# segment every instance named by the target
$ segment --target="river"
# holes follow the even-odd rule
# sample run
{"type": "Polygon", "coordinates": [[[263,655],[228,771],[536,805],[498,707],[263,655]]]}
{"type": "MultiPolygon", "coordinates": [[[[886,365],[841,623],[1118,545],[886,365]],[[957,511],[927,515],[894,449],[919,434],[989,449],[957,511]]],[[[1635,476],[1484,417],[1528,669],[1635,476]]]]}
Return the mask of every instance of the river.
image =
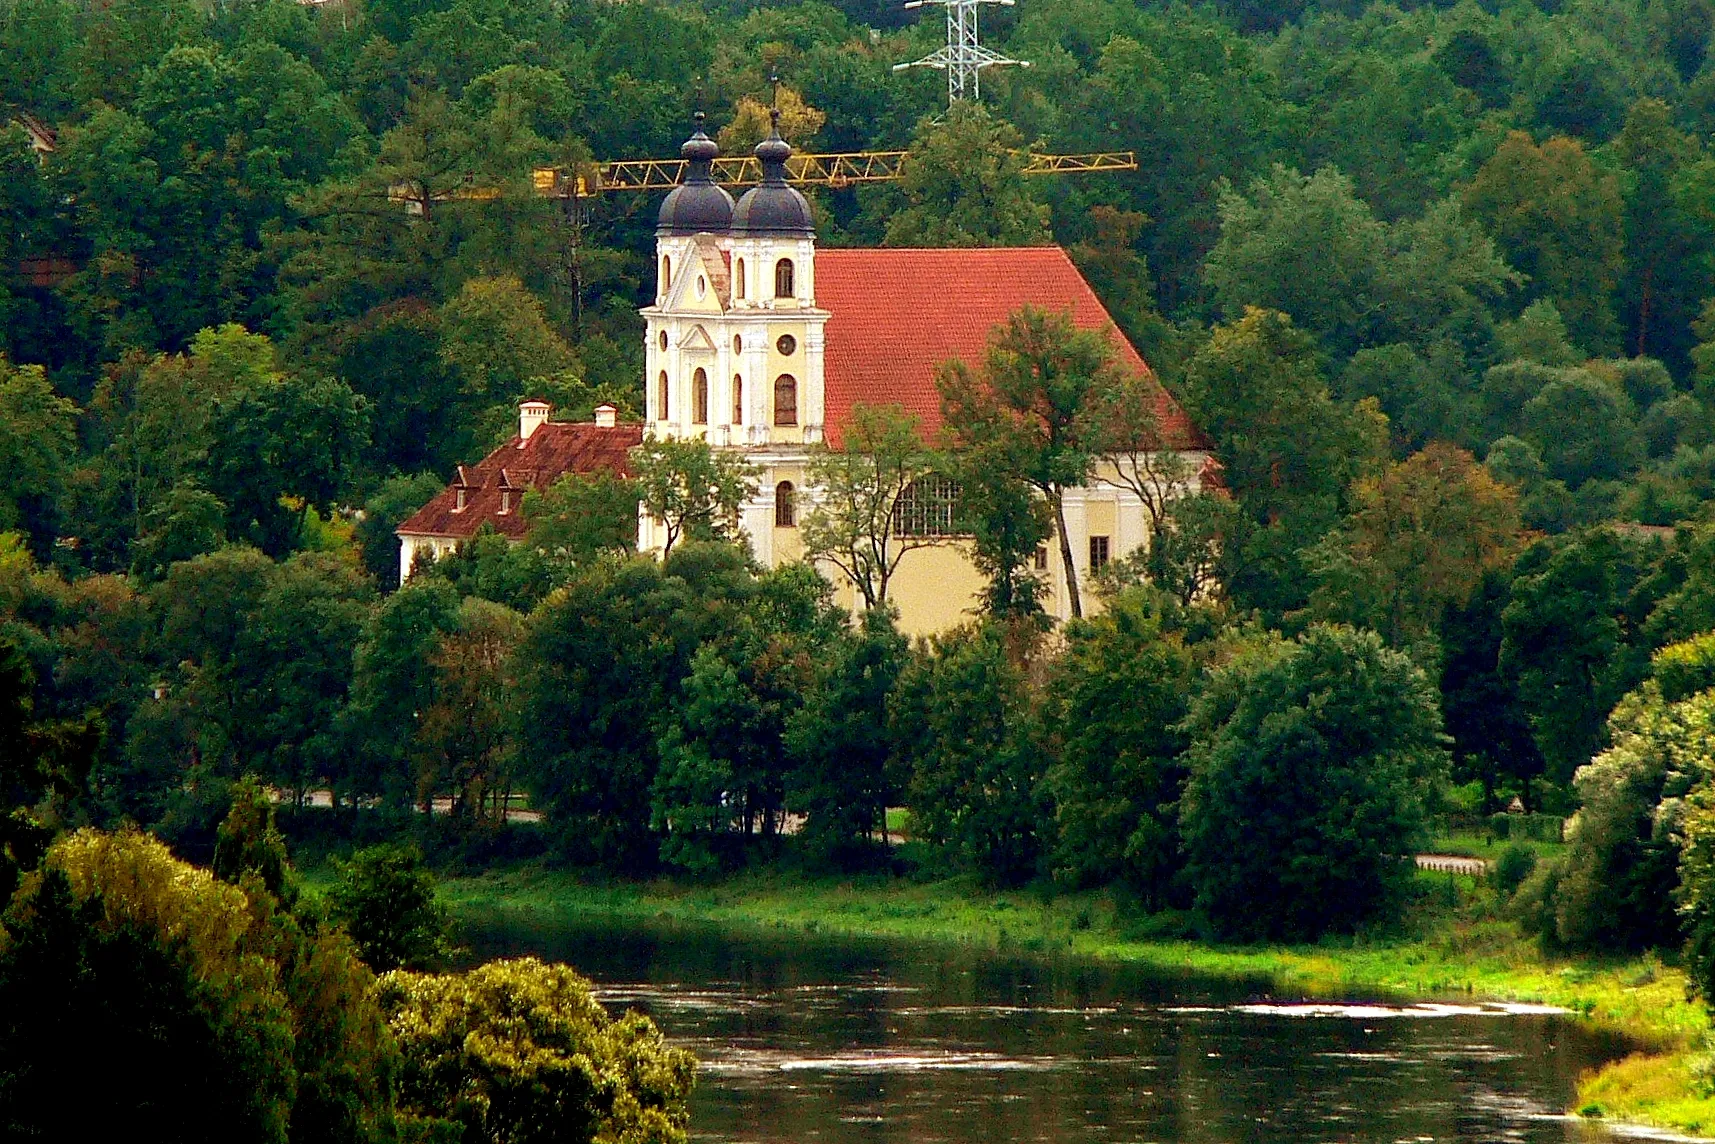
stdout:
{"type": "Polygon", "coordinates": [[[1164,976],[1084,961],[1052,961],[892,942],[742,935],[710,928],[588,922],[541,930],[473,921],[464,940],[479,959],[528,953],[569,963],[595,981],[609,1009],[639,1008],[702,1062],[692,1111],[695,1140],[752,1144],[1013,1144],[1017,1142],[1375,1142],[1612,1140],[1600,1127],[1561,1118],[1580,1072],[1625,1053],[1625,1043],[1562,1014],[1465,1004],[1421,1005],[1376,999],[1272,997],[1265,984],[1164,976]]]}

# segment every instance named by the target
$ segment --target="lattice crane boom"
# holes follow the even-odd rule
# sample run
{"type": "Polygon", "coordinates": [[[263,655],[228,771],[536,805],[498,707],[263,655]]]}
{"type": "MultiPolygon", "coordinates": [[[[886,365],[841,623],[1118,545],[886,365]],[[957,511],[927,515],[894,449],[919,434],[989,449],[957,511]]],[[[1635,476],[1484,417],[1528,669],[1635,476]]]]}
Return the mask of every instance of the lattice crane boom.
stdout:
{"type": "MultiPolygon", "coordinates": [[[[550,167],[535,168],[532,181],[539,195],[579,198],[610,192],[667,190],[681,183],[687,166],[685,159],[616,160],[572,170],[550,167]]],[[[786,162],[791,182],[803,186],[842,186],[899,179],[903,171],[908,151],[864,151],[847,153],[795,154],[786,162]]],[[[1109,172],[1138,169],[1135,155],[1131,150],[1060,155],[1019,151],[1024,175],[1109,172]]],[[[760,183],[760,165],[754,156],[719,157],[712,163],[715,181],[735,188],[760,183]]]]}

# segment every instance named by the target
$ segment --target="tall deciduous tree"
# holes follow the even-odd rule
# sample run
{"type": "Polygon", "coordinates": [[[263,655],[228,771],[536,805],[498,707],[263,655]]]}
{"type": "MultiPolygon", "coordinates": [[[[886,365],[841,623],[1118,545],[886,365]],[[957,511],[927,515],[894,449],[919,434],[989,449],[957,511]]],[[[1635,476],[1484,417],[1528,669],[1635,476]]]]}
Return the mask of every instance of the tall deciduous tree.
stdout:
{"type": "Polygon", "coordinates": [[[1252,309],[1237,321],[1217,328],[1187,366],[1181,388],[1193,420],[1211,438],[1223,468],[1223,480],[1244,511],[1226,551],[1227,590],[1239,604],[1278,615],[1304,605],[1308,583],[1300,553],[1337,523],[1344,491],[1352,479],[1371,470],[1385,453],[1385,428],[1375,411],[1361,402],[1355,410],[1335,403],[1322,376],[1315,346],[1283,313],[1252,309]]]}
{"type": "Polygon", "coordinates": [[[26,529],[37,547],[44,551],[57,531],[57,517],[75,449],[77,406],[55,393],[40,365],[14,366],[0,354],[0,530],[26,529]]]}
{"type": "Polygon", "coordinates": [[[921,123],[902,174],[901,187],[906,206],[893,212],[886,225],[886,243],[892,246],[1010,246],[1038,244],[1047,238],[1048,209],[1037,202],[1020,174],[1022,138],[1014,127],[996,119],[978,103],[955,103],[943,117],[921,123]]]}
{"type": "Polygon", "coordinates": [[[1463,607],[1488,572],[1505,566],[1517,550],[1521,528],[1515,490],[1498,482],[1466,452],[1442,443],[1434,443],[1405,461],[1392,465],[1378,477],[1359,480],[1351,492],[1352,510],[1341,527],[1319,546],[1316,571],[1319,582],[1311,603],[1322,615],[1375,628],[1395,647],[1416,644],[1433,636],[1447,607],[1463,607]]]}
{"type": "Polygon", "coordinates": [[[1623,202],[1616,177],[1601,172],[1579,141],[1559,135],[1538,146],[1525,131],[1512,131],[1463,192],[1466,206],[1490,227],[1511,265],[1528,276],[1530,297],[1552,299],[1584,351],[1598,354],[1616,348],[1618,328],[1611,300],[1624,264],[1623,202]]]}
{"type": "Polygon", "coordinates": [[[736,539],[738,509],[755,491],[755,468],[734,453],[712,450],[704,439],[661,439],[649,436],[635,452],[632,463],[643,507],[663,528],[663,556],[669,555],[680,539],[736,539]]]}
{"type": "Polygon", "coordinates": [[[1080,586],[1064,509],[1065,492],[1088,483],[1104,439],[1099,417],[1124,379],[1107,332],[1076,329],[1069,315],[1049,313],[1026,306],[993,333],[982,371],[975,371],[962,361],[947,363],[936,374],[949,441],[955,450],[982,452],[1034,487],[1049,503],[1058,536],[1062,570],[1074,618],[1083,614],[1080,586]]]}
{"type": "Polygon", "coordinates": [[[1173,884],[1181,866],[1177,804],[1185,776],[1179,757],[1186,745],[1179,728],[1195,689],[1197,666],[1179,635],[1164,630],[1158,600],[1148,589],[1135,589],[1113,599],[1101,615],[1067,629],[1067,649],[1052,667],[1043,712],[1044,733],[1054,762],[1045,774],[1045,788],[1054,800],[1057,836],[1051,856],[1056,877],[1076,886],[1122,880],[1158,909],[1173,899],[1173,884]]]}
{"type": "MultiPolygon", "coordinates": [[[[859,404],[854,408],[837,447],[821,447],[812,454],[807,470],[808,482],[815,492],[814,506],[799,521],[806,559],[833,564],[856,588],[867,610],[887,610],[891,580],[909,551],[947,542],[941,530],[901,527],[895,510],[909,489],[918,497],[943,495],[943,485],[932,479],[937,460],[922,440],[919,420],[900,407],[859,404]]],[[[956,500],[948,491],[946,504],[925,506],[930,516],[944,511],[950,524],[956,500]]]]}

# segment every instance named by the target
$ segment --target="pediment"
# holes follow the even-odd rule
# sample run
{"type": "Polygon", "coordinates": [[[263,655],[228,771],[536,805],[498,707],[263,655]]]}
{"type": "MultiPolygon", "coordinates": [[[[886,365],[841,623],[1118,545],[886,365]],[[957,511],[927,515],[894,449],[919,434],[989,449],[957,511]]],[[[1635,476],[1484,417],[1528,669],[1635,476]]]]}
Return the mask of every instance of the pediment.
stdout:
{"type": "Polygon", "coordinates": [[[716,345],[704,326],[696,324],[683,338],[681,344],[681,352],[712,354],[716,352],[716,345]]]}

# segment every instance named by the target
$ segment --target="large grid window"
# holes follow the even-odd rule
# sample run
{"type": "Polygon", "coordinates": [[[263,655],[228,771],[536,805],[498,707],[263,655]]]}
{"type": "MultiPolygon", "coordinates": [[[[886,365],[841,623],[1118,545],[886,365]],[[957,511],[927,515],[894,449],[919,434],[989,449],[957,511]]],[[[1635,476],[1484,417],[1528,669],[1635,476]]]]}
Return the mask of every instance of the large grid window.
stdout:
{"type": "Polygon", "coordinates": [[[898,536],[919,537],[957,536],[965,533],[956,518],[956,509],[961,492],[958,482],[944,476],[936,474],[920,478],[909,485],[895,502],[892,513],[893,533],[898,536]]]}

